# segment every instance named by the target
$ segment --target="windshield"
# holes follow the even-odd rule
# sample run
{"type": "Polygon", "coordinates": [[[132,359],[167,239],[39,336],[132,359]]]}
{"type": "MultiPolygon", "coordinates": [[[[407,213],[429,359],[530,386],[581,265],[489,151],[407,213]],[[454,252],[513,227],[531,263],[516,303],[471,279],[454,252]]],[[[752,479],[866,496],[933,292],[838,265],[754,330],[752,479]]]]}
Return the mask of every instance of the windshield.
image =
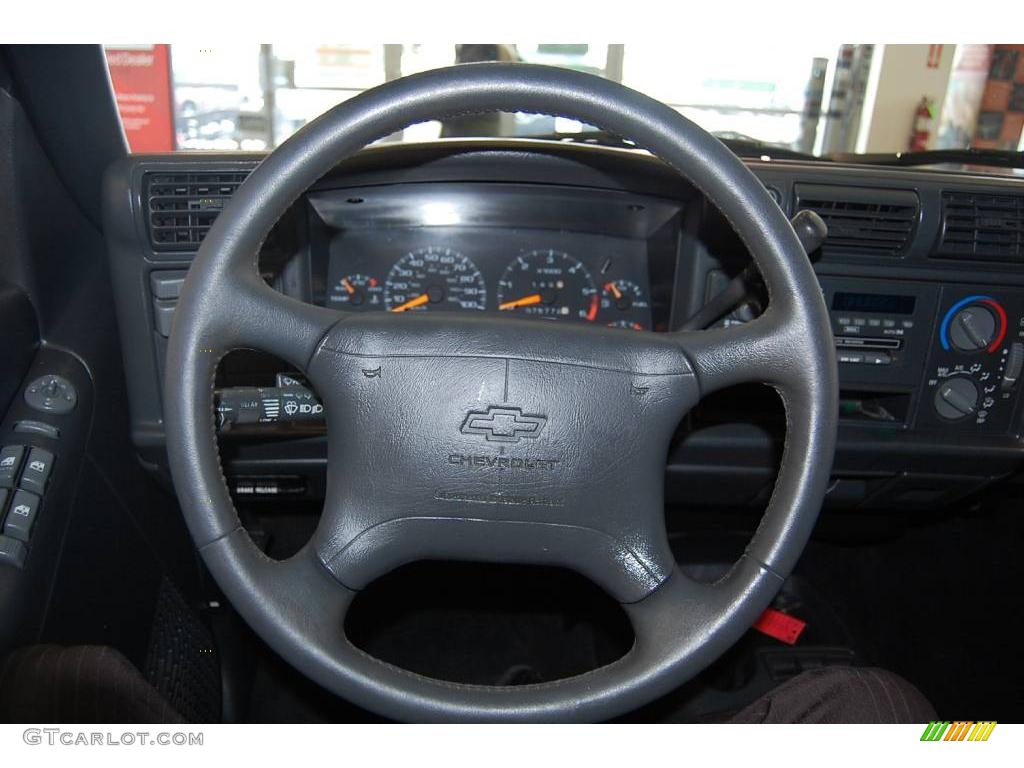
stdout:
{"type": "MultiPolygon", "coordinates": [[[[566,67],[610,78],[657,98],[720,137],[756,152],[776,148],[807,155],[866,154],[975,147],[1005,150],[1021,149],[1024,121],[1024,45],[859,45],[813,41],[779,48],[730,48],[721,44],[691,45],[670,50],[655,44],[340,44],[302,45],[260,44],[199,47],[192,45],[108,45],[105,51],[129,147],[135,152],[161,152],[181,150],[258,151],[272,149],[328,108],[380,83],[420,71],[453,64],[488,61],[518,61],[566,67]]],[[[497,114],[414,125],[382,141],[404,142],[453,137],[586,137],[596,130],[573,120],[526,114],[497,114]]]]}

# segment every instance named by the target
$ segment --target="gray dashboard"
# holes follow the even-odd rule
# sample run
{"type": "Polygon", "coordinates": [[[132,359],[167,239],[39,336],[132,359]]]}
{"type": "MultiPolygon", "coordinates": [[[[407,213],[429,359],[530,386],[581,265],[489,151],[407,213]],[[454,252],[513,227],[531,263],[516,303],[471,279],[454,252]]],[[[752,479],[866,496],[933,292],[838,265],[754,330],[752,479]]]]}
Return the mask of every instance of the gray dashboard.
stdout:
{"type": "MultiPolygon", "coordinates": [[[[406,309],[533,313],[539,321],[619,323],[630,333],[677,328],[749,263],[749,256],[721,217],[697,192],[658,161],[638,151],[524,140],[376,146],[336,169],[293,206],[263,247],[260,268],[277,289],[307,301],[367,311],[406,309]]],[[[840,435],[828,505],[859,508],[934,507],[962,498],[1017,470],[1024,452],[1018,361],[1024,353],[1024,245],[1013,226],[1024,221],[1024,184],[1017,180],[962,173],[758,160],[748,164],[788,214],[807,207],[825,217],[831,233],[815,264],[837,336],[841,384],[840,435]]],[[[206,228],[260,156],[179,154],[131,157],[109,169],[105,185],[104,213],[128,384],[133,439],[143,463],[166,478],[160,381],[176,291],[206,228]]],[[[710,397],[681,424],[667,462],[666,499],[674,505],[764,506],[778,465],[785,420],[774,392],[747,386],[710,397]]],[[[314,420],[288,426],[269,418],[221,441],[225,470],[237,493],[318,498],[327,448],[314,420]]],[[[257,355],[243,353],[224,362],[223,388],[288,386],[292,373],[257,355]]],[[[719,322],[744,322],[742,311],[719,322]]]]}

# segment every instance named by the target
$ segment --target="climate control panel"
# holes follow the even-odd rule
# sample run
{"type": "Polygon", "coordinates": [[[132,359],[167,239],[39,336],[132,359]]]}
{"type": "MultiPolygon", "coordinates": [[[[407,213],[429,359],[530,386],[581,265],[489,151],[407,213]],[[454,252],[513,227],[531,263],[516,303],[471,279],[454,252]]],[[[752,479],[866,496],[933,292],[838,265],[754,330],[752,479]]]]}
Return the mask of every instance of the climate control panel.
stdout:
{"type": "Polygon", "coordinates": [[[925,391],[918,417],[918,426],[948,428],[954,424],[989,433],[1004,433],[1018,426],[1014,423],[1018,385],[1024,363],[1024,294],[1017,292],[954,288],[947,286],[941,290],[939,302],[939,322],[934,347],[930,355],[926,372],[925,391]]]}

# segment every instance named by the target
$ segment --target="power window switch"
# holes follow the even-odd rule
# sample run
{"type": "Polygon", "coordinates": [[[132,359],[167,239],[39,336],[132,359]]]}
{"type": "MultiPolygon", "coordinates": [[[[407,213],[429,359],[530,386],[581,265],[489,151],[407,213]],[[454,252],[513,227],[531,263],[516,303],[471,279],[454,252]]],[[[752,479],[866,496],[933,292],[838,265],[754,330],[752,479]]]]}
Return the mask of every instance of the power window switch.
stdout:
{"type": "Polygon", "coordinates": [[[37,518],[40,505],[40,497],[33,493],[23,490],[17,490],[12,498],[3,530],[3,536],[19,540],[26,543],[30,540],[31,532],[37,518]]]}
{"type": "Polygon", "coordinates": [[[25,447],[20,445],[13,445],[9,446],[4,446],[0,451],[0,487],[13,488],[25,453],[25,447]]]}
{"type": "Polygon", "coordinates": [[[8,564],[20,569],[23,568],[27,552],[27,548],[23,542],[6,536],[0,535],[0,565],[4,564],[8,564]]]}
{"type": "Polygon", "coordinates": [[[19,487],[39,495],[43,494],[53,469],[54,455],[45,449],[34,447],[30,451],[19,482],[19,487]]]}

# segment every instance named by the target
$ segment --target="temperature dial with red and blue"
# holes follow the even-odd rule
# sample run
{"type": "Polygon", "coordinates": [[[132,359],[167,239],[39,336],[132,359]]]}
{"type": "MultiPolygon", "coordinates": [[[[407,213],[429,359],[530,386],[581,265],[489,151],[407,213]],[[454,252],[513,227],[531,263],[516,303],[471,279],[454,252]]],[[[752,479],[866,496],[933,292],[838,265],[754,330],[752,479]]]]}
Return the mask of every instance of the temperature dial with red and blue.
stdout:
{"type": "Polygon", "coordinates": [[[940,341],[943,349],[964,352],[997,351],[1005,338],[1007,330],[1007,314],[1002,305],[990,296],[982,295],[972,295],[958,301],[947,311],[940,326],[940,341]]]}

